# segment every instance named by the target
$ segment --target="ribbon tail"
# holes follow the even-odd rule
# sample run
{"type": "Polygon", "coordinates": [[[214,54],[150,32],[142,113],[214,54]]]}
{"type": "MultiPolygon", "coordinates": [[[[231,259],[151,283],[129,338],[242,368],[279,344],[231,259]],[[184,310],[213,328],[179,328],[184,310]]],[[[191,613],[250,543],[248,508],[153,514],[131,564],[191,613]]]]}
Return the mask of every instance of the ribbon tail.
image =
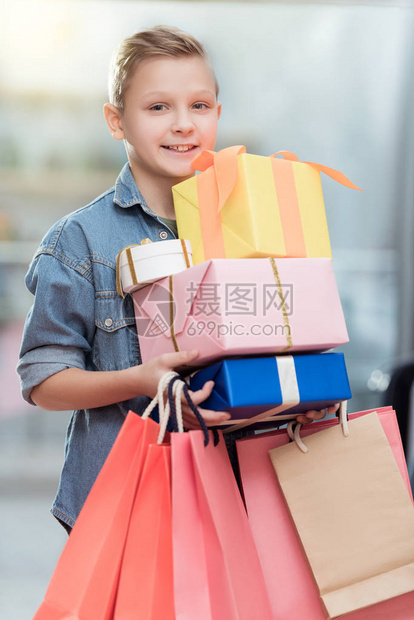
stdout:
{"type": "Polygon", "coordinates": [[[214,166],[218,192],[218,213],[220,213],[224,205],[228,199],[236,184],[238,177],[238,167],[237,156],[242,153],[246,153],[246,147],[241,145],[237,145],[223,149],[214,155],[214,166]]]}
{"type": "Polygon", "coordinates": [[[312,166],[316,168],[316,169],[330,177],[337,182],[349,188],[360,191],[364,191],[356,185],[341,172],[330,167],[319,164],[312,162],[302,162],[312,166]]]}
{"type": "Polygon", "coordinates": [[[282,150],[275,153],[270,156],[271,158],[275,158],[279,155],[281,155],[285,160],[298,162],[300,161],[296,154],[293,154],[295,153],[288,151],[282,150]]]}
{"type": "Polygon", "coordinates": [[[203,151],[192,160],[191,165],[195,171],[206,171],[209,167],[214,166],[215,177],[218,193],[218,198],[217,213],[219,213],[229,197],[238,179],[238,169],[237,156],[242,153],[246,153],[246,147],[242,145],[236,145],[221,150],[217,152],[207,150],[203,151]]]}
{"type": "MultiPolygon", "coordinates": [[[[341,172],[327,166],[313,162],[304,161],[306,162],[301,162],[302,163],[310,165],[314,167],[320,172],[322,172],[344,186],[360,191],[364,191],[356,185],[341,172]]],[[[289,151],[278,151],[270,156],[271,158],[275,158],[280,154],[284,159],[289,161],[300,162],[299,157],[298,159],[297,155],[289,151]]]]}
{"type": "Polygon", "coordinates": [[[208,168],[212,166],[214,162],[214,158],[216,154],[214,151],[204,150],[196,156],[191,162],[191,166],[194,171],[204,171],[208,168]]]}

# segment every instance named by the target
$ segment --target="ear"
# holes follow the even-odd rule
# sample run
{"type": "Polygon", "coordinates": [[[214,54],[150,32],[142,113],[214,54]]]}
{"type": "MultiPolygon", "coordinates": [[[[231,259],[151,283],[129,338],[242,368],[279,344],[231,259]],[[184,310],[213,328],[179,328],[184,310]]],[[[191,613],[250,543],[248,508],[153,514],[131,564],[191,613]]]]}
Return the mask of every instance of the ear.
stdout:
{"type": "Polygon", "coordinates": [[[113,138],[117,140],[123,140],[125,136],[124,135],[123,127],[122,110],[111,104],[107,102],[104,106],[104,116],[110,132],[113,138]]]}
{"type": "Polygon", "coordinates": [[[217,106],[217,120],[219,120],[221,115],[222,108],[222,104],[220,103],[218,103],[217,106]]]}

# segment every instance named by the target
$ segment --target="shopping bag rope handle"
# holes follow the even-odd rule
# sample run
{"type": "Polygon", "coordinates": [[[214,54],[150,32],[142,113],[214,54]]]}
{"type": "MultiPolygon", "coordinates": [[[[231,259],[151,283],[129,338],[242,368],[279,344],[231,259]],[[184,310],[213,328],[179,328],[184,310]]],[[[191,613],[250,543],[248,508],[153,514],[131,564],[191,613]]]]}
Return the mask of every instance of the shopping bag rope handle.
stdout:
{"type": "MultiPolygon", "coordinates": [[[[298,448],[304,453],[308,453],[309,449],[303,441],[300,435],[302,424],[292,421],[287,424],[287,432],[291,440],[295,442],[298,448]]],[[[347,401],[343,401],[340,405],[339,412],[339,422],[341,426],[344,437],[348,437],[349,435],[348,419],[347,414],[347,401]]]]}
{"type": "MultiPolygon", "coordinates": [[[[207,426],[204,419],[193,402],[191,397],[189,393],[188,387],[186,383],[184,383],[183,390],[188,403],[193,412],[196,416],[199,421],[205,437],[204,442],[205,448],[209,442],[209,434],[207,426]]],[[[214,439],[214,447],[219,443],[219,435],[217,430],[213,428],[212,430],[214,439]]]]}
{"type": "Polygon", "coordinates": [[[158,445],[162,443],[166,432],[170,413],[170,408],[168,398],[165,400],[164,394],[168,387],[169,383],[175,376],[179,376],[175,371],[169,371],[162,376],[159,382],[156,395],[149,404],[142,415],[142,419],[147,419],[158,404],[159,414],[159,419],[160,429],[157,441],[158,445]]]}
{"type": "MultiPolygon", "coordinates": [[[[177,432],[183,432],[184,430],[182,422],[182,411],[181,396],[183,393],[192,411],[197,419],[204,434],[204,445],[207,446],[209,442],[209,435],[208,428],[203,417],[191,398],[187,384],[180,375],[177,375],[171,379],[168,386],[168,399],[171,412],[171,418],[173,422],[174,428],[177,432]]],[[[214,438],[214,445],[217,445],[219,437],[218,432],[213,430],[214,438]]]]}
{"type": "Polygon", "coordinates": [[[182,417],[181,396],[183,389],[182,383],[178,384],[178,382],[181,378],[178,374],[171,379],[168,385],[168,397],[171,413],[171,419],[173,424],[173,428],[175,432],[184,432],[182,417]],[[174,401],[177,397],[177,402],[174,401]]]}
{"type": "MultiPolygon", "coordinates": [[[[201,414],[191,398],[188,387],[183,377],[174,371],[169,371],[162,376],[159,382],[156,395],[149,404],[142,415],[142,419],[147,419],[158,404],[160,429],[157,441],[158,445],[163,442],[167,428],[170,414],[173,422],[174,430],[180,432],[184,432],[182,416],[182,407],[181,400],[183,393],[192,411],[199,422],[204,434],[204,445],[207,446],[209,442],[209,434],[207,426],[201,414]]],[[[213,431],[214,437],[214,445],[217,445],[219,436],[217,431],[213,431]]]]}
{"type": "Polygon", "coordinates": [[[178,373],[172,372],[174,371],[169,371],[162,376],[159,382],[156,395],[149,404],[142,415],[142,419],[148,418],[152,412],[159,403],[160,400],[163,404],[163,395],[166,388],[168,384],[172,377],[173,377],[178,373]]]}
{"type": "MultiPolygon", "coordinates": [[[[171,417],[175,432],[184,432],[184,428],[182,416],[182,394],[184,393],[188,403],[190,398],[187,386],[183,378],[176,372],[167,373],[162,385],[162,401],[160,413],[160,431],[158,439],[158,444],[163,441],[167,427],[169,418],[171,417]],[[167,390],[167,398],[164,403],[164,391],[167,390]]],[[[201,415],[191,400],[191,402],[193,411],[201,424],[204,424],[205,430],[205,441],[207,446],[209,440],[207,427],[201,415]]]]}

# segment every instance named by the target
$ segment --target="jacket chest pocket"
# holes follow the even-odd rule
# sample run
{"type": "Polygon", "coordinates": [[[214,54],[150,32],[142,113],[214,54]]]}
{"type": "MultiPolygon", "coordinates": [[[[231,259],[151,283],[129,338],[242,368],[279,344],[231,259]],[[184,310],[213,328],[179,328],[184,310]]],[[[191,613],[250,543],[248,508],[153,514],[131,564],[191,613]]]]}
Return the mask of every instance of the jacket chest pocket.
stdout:
{"type": "Polygon", "coordinates": [[[121,370],[141,363],[138,339],[135,324],[132,299],[128,296],[123,300],[117,293],[107,292],[102,294],[98,293],[95,299],[95,323],[96,329],[93,350],[93,361],[97,369],[101,371],[121,370]]]}

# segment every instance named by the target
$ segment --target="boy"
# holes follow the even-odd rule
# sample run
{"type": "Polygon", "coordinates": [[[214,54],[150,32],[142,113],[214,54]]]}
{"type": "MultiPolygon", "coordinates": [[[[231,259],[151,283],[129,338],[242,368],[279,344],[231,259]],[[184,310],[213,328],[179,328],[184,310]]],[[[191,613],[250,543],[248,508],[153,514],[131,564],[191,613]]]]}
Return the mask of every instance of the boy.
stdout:
{"type": "MultiPolygon", "coordinates": [[[[115,60],[110,88],[110,102],[104,106],[105,120],[114,139],[124,141],[128,157],[114,187],[83,208],[61,219],[45,236],[30,266],[25,283],[36,298],[26,320],[18,369],[21,379],[23,396],[29,402],[48,410],[74,410],[67,433],[65,460],[58,491],[51,512],[68,530],[72,528],[93,483],[108,454],[129,408],[140,414],[155,394],[159,379],[165,372],[196,360],[197,351],[165,354],[141,365],[131,298],[124,300],[116,293],[116,255],[126,246],[147,238],[153,241],[175,238],[174,213],[171,186],[194,175],[190,163],[201,150],[214,148],[221,108],[217,100],[217,83],[203,47],[193,37],[174,28],[159,26],[127,38],[121,45],[115,60]]],[[[230,414],[200,409],[209,426],[227,419],[230,414]]],[[[205,400],[211,392],[214,382],[208,382],[192,396],[196,404],[205,400]]],[[[185,428],[197,428],[198,424],[188,405],[183,406],[185,428]]],[[[320,415],[310,411],[308,421],[320,415]]]]}

